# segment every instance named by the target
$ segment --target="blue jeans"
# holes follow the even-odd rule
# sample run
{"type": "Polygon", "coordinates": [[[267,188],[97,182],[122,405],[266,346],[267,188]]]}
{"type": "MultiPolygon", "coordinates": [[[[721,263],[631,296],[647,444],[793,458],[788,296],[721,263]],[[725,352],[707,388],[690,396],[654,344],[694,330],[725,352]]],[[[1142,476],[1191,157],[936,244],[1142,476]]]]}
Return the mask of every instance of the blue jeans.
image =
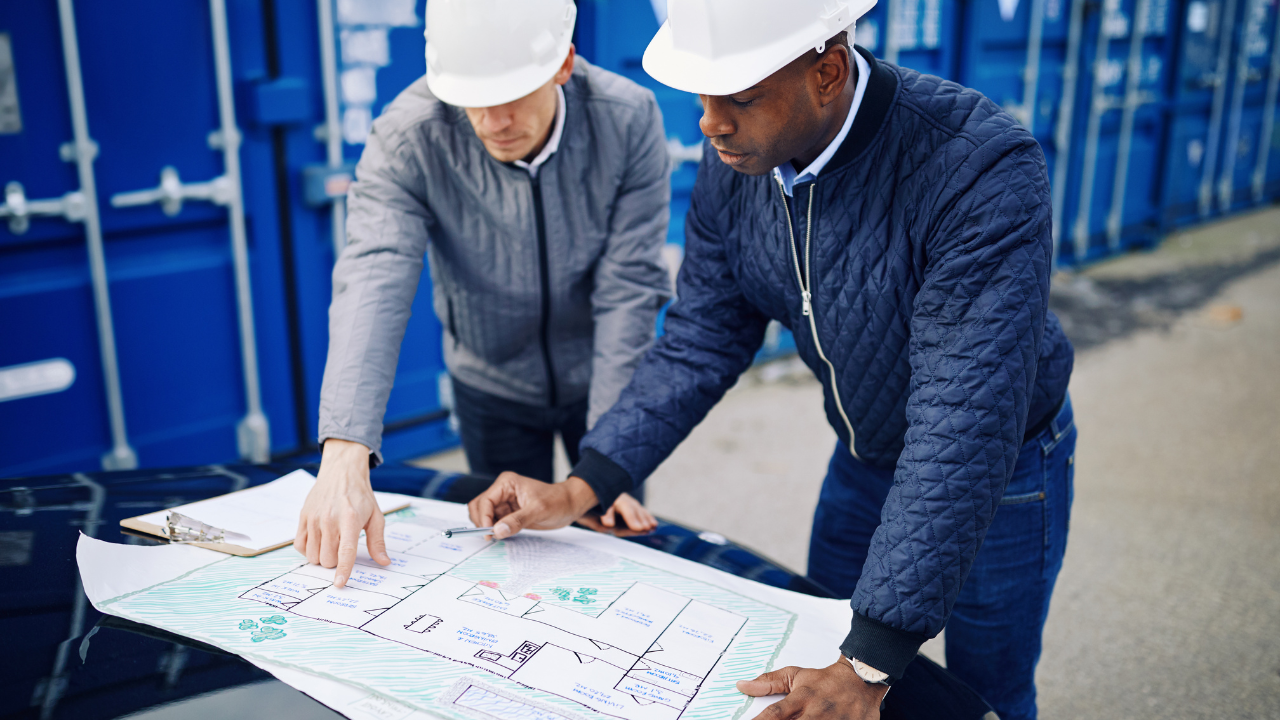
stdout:
{"type": "MultiPolygon", "coordinates": [[[[1041,651],[1041,637],[1054,585],[1064,557],[1072,498],[1076,434],[1069,396],[1049,426],[1024,444],[993,521],[946,624],[947,669],[971,686],[993,706],[1001,720],[1033,720],[1037,715],[1034,673],[1041,651]]],[[[808,575],[843,597],[851,597],[864,568],[872,535],[880,523],[882,507],[893,481],[894,470],[873,468],[854,458],[841,442],[832,457],[815,514],[809,553],[808,575]]]]}

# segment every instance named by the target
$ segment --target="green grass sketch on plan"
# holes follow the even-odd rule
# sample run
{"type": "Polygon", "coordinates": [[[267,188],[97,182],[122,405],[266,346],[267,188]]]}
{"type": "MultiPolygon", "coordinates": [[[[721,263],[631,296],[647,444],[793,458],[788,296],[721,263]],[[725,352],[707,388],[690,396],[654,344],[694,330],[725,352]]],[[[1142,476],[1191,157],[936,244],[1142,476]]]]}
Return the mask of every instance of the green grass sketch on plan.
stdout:
{"type": "MultiPolygon", "coordinates": [[[[244,591],[294,569],[303,560],[289,547],[251,558],[226,557],[175,579],[101,603],[127,618],[182,634],[249,658],[265,660],[357,686],[424,710],[458,720],[470,720],[460,709],[440,703],[441,694],[463,677],[481,677],[485,683],[575,715],[590,714],[582,705],[442,657],[368,634],[357,629],[289,614],[287,641],[264,642],[287,635],[271,632],[255,640],[266,629],[281,632],[273,623],[252,634],[239,627],[245,617],[273,618],[262,603],[238,598],[244,591]]],[[[714,585],[613,555],[609,568],[542,579],[530,590],[547,602],[595,616],[633,583],[644,582],[749,618],[682,714],[679,720],[718,720],[742,715],[751,701],[734,689],[734,681],[772,670],[777,654],[793,630],[795,614],[714,585]],[[573,589],[596,588],[596,605],[562,602],[552,592],[557,587],[573,589]]],[[[466,580],[499,582],[512,576],[504,543],[497,543],[456,567],[449,574],[466,580]]]]}

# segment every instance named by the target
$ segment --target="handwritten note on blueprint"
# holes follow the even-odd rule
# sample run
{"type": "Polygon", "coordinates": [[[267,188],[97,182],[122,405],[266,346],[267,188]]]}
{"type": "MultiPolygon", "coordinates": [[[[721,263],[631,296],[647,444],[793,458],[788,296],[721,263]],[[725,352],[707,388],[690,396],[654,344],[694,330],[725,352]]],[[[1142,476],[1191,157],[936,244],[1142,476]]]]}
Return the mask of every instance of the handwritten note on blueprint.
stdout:
{"type": "Polygon", "coordinates": [[[362,554],[346,588],[332,588],[333,571],[308,564],[290,547],[253,558],[226,557],[144,590],[94,603],[104,611],[179,633],[254,659],[342,681],[443,717],[509,720],[576,720],[604,716],[630,720],[718,720],[743,714],[751,701],[734,689],[734,682],[770,670],[796,622],[795,613],[744,594],[585,545],[532,534],[496,543],[480,537],[440,538],[439,530],[457,523],[406,511],[390,518],[386,536],[392,564],[384,569],[362,554]]]}

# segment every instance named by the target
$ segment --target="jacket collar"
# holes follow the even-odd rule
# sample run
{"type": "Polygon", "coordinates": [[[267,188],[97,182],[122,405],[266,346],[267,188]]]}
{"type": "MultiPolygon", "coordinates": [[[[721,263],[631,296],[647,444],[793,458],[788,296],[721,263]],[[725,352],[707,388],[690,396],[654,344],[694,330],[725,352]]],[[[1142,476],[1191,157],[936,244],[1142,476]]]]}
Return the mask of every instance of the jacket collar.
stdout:
{"type": "Polygon", "coordinates": [[[861,46],[855,46],[855,50],[866,60],[870,69],[870,77],[862,102],[849,133],[825,168],[826,173],[842,168],[863,152],[871,143],[883,124],[896,94],[898,82],[896,74],[861,46]]]}

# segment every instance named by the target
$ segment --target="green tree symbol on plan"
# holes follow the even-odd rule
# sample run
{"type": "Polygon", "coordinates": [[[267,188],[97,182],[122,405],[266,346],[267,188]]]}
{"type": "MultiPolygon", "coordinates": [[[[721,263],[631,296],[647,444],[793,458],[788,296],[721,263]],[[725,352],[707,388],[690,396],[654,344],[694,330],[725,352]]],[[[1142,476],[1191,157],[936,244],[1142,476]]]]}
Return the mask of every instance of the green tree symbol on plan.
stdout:
{"type": "Polygon", "coordinates": [[[266,640],[272,640],[285,637],[286,633],[276,627],[270,626],[264,626],[251,635],[251,641],[257,643],[266,640]]]}

